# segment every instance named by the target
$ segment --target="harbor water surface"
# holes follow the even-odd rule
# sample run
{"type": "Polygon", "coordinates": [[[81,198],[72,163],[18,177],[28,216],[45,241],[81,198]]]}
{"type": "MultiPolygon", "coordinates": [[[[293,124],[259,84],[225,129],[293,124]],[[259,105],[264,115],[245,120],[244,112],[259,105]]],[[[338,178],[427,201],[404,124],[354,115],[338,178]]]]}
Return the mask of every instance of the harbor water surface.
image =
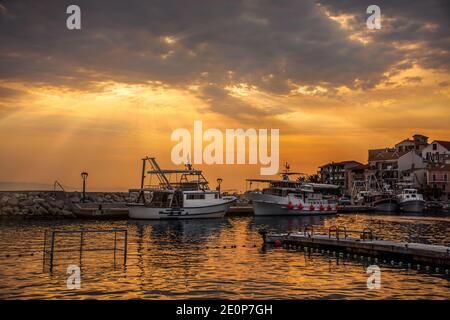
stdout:
{"type": "MultiPolygon", "coordinates": [[[[381,289],[368,289],[366,268],[372,263],[361,257],[355,258],[317,252],[313,253],[283,248],[264,247],[258,230],[262,227],[277,231],[300,230],[306,225],[311,224],[324,230],[334,225],[344,225],[349,229],[361,230],[369,226],[379,238],[403,241],[450,245],[450,217],[436,216],[427,216],[359,214],[348,214],[325,217],[227,217],[223,219],[172,221],[135,221],[131,220],[101,221],[68,220],[50,221],[5,220],[0,223],[0,298],[5,299],[182,299],[215,298],[240,299],[450,299],[450,287],[449,276],[445,271],[425,266],[408,265],[399,261],[380,261],[378,265],[381,269],[381,289]],[[119,228],[128,230],[128,253],[125,267],[120,250],[114,256],[112,251],[84,251],[80,263],[79,244],[79,235],[67,235],[59,237],[55,242],[55,250],[66,249],[55,253],[53,267],[50,271],[47,259],[43,260],[44,232],[54,230],[78,230],[83,229],[106,229],[119,228]],[[69,289],[67,285],[67,269],[69,265],[81,266],[81,288],[69,289]]],[[[84,238],[84,249],[112,248],[114,234],[86,234],[84,238]]],[[[121,238],[118,242],[118,249],[122,245],[121,238]]]]}

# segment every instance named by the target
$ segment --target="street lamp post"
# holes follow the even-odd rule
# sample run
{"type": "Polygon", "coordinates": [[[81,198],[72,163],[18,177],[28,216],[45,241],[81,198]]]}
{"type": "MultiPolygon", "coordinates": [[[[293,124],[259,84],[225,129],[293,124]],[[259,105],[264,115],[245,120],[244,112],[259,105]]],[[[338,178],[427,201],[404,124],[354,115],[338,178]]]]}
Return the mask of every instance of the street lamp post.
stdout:
{"type": "Polygon", "coordinates": [[[85,200],[85,194],[86,184],[86,180],[88,176],[88,173],[86,172],[82,172],[81,175],[83,182],[83,188],[82,201],[84,204],[85,200]]]}

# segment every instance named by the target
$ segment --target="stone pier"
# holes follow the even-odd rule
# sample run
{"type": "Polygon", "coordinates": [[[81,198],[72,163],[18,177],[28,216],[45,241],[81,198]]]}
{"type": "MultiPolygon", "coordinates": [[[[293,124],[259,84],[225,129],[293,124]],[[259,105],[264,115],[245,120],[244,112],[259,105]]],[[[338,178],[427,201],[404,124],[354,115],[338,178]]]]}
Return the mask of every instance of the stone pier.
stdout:
{"type": "MultiPolygon", "coordinates": [[[[0,191],[0,217],[3,218],[9,217],[26,219],[41,218],[52,218],[56,219],[63,218],[75,218],[73,211],[76,204],[81,202],[82,194],[78,192],[48,191],[0,191]]],[[[137,195],[126,192],[86,192],[86,202],[98,204],[124,204],[131,201],[134,201],[137,195]]]]}

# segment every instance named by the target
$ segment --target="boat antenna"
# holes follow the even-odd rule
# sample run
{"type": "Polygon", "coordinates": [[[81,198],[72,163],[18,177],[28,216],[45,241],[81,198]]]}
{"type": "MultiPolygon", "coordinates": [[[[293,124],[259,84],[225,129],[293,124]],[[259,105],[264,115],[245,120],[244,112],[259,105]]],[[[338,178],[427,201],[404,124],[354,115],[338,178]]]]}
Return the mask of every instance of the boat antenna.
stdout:
{"type": "Polygon", "coordinates": [[[189,171],[193,170],[192,163],[191,165],[190,159],[189,152],[187,155],[187,159],[185,165],[185,166],[189,171]]]}

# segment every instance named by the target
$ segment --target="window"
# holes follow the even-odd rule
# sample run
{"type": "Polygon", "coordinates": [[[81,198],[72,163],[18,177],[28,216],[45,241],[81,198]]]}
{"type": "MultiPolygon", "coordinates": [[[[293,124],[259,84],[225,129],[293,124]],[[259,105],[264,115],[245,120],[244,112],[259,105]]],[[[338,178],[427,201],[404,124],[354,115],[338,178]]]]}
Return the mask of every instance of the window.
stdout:
{"type": "Polygon", "coordinates": [[[448,181],[448,175],[446,174],[444,174],[444,181],[448,181]]]}
{"type": "Polygon", "coordinates": [[[433,150],[437,150],[437,145],[435,142],[433,145],[433,150]]]}
{"type": "Polygon", "coordinates": [[[192,200],[205,199],[205,194],[187,194],[186,197],[187,200],[192,200]]]}
{"type": "Polygon", "coordinates": [[[436,181],[436,175],[434,174],[433,173],[432,178],[433,182],[436,181]]]}

